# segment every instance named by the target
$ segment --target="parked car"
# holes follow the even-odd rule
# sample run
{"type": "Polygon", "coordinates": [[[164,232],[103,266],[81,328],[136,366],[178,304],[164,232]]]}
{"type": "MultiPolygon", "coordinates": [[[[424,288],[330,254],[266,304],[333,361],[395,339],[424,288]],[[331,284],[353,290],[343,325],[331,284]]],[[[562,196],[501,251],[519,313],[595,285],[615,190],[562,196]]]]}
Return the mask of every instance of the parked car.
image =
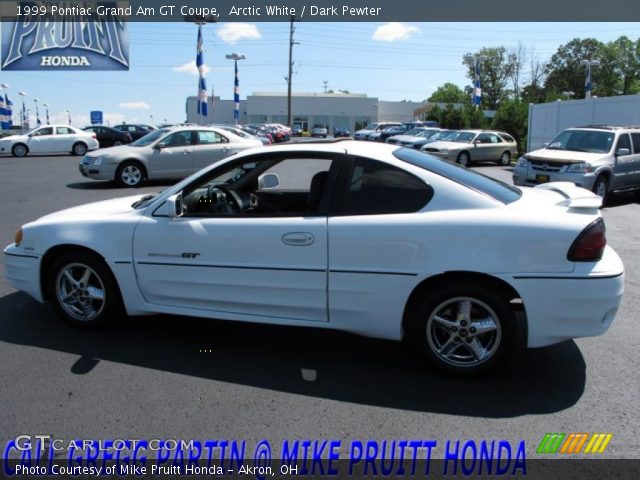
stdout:
{"type": "Polygon", "coordinates": [[[208,127],[179,127],[177,128],[156,130],[127,146],[112,147],[86,156],[80,162],[79,168],[81,175],[98,180],[112,180],[124,187],[139,187],[145,180],[162,179],[180,179],[192,174],[196,171],[242,150],[262,146],[258,139],[245,139],[223,129],[208,127]]]}
{"type": "Polygon", "coordinates": [[[450,372],[472,375],[490,369],[522,346],[541,347],[574,338],[604,334],[613,322],[624,290],[624,267],[618,255],[606,242],[604,223],[599,208],[602,200],[591,192],[567,183],[552,183],[522,190],[414,150],[383,144],[344,141],[339,143],[299,144],[261,148],[239,154],[209,166],[162,192],[109,200],[68,209],[24,225],[4,252],[5,272],[10,284],[41,302],[49,301],[62,318],[79,327],[97,327],[125,315],[160,314],[192,315],[205,318],[336,329],[389,340],[411,339],[434,364],[450,372]]]}
{"type": "Polygon", "coordinates": [[[132,138],[129,132],[125,132],[119,131],[107,126],[95,125],[84,127],[84,131],[95,133],[99,144],[100,148],[122,145],[132,143],[132,138]]]}
{"type": "Polygon", "coordinates": [[[450,139],[455,137],[459,130],[439,130],[433,135],[422,139],[414,144],[414,147],[424,152],[426,147],[425,146],[431,143],[438,141],[447,141],[450,139]]]}
{"type": "Polygon", "coordinates": [[[273,142],[272,136],[265,130],[257,129],[247,126],[239,125],[238,128],[249,134],[256,136],[260,140],[261,140],[263,144],[268,145],[272,144],[273,142]]]}
{"type": "Polygon", "coordinates": [[[119,124],[112,126],[115,130],[123,132],[128,132],[130,135],[133,141],[137,140],[148,134],[152,130],[145,126],[133,124],[126,124],[119,124]]]}
{"type": "Polygon", "coordinates": [[[356,131],[352,137],[356,140],[368,140],[369,135],[380,130],[393,126],[402,125],[398,122],[378,122],[369,124],[363,129],[356,131]]]}
{"type": "Polygon", "coordinates": [[[345,127],[334,127],[334,132],[333,136],[336,138],[346,137],[350,137],[351,133],[350,129],[349,129],[345,127]]]}
{"type": "Polygon", "coordinates": [[[292,136],[302,136],[304,130],[301,124],[294,124],[292,127],[292,136]]]}
{"type": "Polygon", "coordinates": [[[10,153],[17,157],[23,157],[30,154],[53,154],[68,153],[74,155],[83,155],[88,151],[100,148],[95,132],[86,132],[68,125],[47,125],[31,130],[25,134],[15,135],[10,135],[0,139],[0,153],[10,153]]]}
{"type": "Polygon", "coordinates": [[[501,165],[508,165],[512,157],[517,156],[517,143],[510,135],[504,132],[480,130],[462,130],[447,140],[434,142],[426,146],[421,150],[445,160],[467,166],[476,161],[495,161],[501,165]]]}
{"type": "Polygon", "coordinates": [[[608,126],[589,126],[564,130],[544,148],[530,152],[520,157],[513,171],[513,180],[515,185],[534,185],[551,181],[567,181],[595,192],[598,196],[605,198],[607,194],[617,191],[640,189],[640,127],[608,126]]]}
{"type": "Polygon", "coordinates": [[[422,127],[417,127],[401,135],[392,136],[387,139],[387,143],[393,144],[410,148],[419,149],[422,144],[420,142],[433,136],[440,131],[437,129],[429,129],[422,127]]]}
{"type": "Polygon", "coordinates": [[[372,141],[385,142],[389,137],[402,134],[406,132],[411,129],[411,126],[407,124],[398,125],[386,128],[373,133],[369,136],[369,140],[372,141]]]}
{"type": "Polygon", "coordinates": [[[312,127],[311,132],[311,136],[314,137],[321,137],[326,138],[328,134],[328,130],[326,126],[321,124],[317,124],[312,127]]]}
{"type": "Polygon", "coordinates": [[[238,127],[231,126],[227,125],[211,125],[219,128],[231,132],[240,137],[246,139],[255,139],[260,141],[264,145],[268,145],[272,143],[265,137],[252,134],[238,127]]]}

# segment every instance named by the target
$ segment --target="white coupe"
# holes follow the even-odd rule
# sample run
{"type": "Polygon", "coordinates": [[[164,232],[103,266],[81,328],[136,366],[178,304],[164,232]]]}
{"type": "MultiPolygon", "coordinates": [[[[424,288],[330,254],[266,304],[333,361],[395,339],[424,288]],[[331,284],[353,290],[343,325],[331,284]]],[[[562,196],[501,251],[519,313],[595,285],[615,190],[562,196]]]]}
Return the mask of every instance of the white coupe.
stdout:
{"type": "Polygon", "coordinates": [[[130,315],[161,313],[243,321],[339,329],[378,338],[413,340],[436,365],[454,373],[474,374],[491,368],[515,348],[545,346],[571,338],[604,334],[614,320],[624,289],[623,264],[614,250],[606,244],[604,223],[599,210],[601,199],[588,191],[567,183],[550,183],[522,190],[416,151],[388,145],[339,140],[328,144],[300,144],[249,150],[209,166],[161,193],[92,203],[52,214],[23,226],[4,252],[8,282],[40,301],[50,301],[60,315],[76,326],[99,326],[125,312],[130,315]]]}
{"type": "Polygon", "coordinates": [[[68,125],[46,125],[32,130],[24,134],[8,136],[0,139],[0,153],[9,153],[17,157],[23,157],[30,154],[57,154],[62,153],[83,156],[86,152],[98,149],[99,145],[95,132],[87,132],[68,125]]]}

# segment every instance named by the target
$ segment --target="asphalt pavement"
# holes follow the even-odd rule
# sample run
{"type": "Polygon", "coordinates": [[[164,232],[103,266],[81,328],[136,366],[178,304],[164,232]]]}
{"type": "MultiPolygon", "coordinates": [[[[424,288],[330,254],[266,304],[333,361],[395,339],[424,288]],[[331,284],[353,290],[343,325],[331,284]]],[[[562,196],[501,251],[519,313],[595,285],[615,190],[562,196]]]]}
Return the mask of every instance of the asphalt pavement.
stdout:
{"type": "MultiPolygon", "coordinates": [[[[604,336],[567,342],[551,347],[527,351],[510,365],[485,378],[476,380],[452,379],[434,372],[400,343],[368,339],[344,333],[162,316],[129,319],[107,331],[89,332],[74,330],[58,319],[48,305],[41,305],[0,279],[0,440],[2,444],[19,434],[51,434],[58,438],[211,438],[242,439],[253,445],[265,438],[277,446],[285,439],[334,439],[346,442],[356,439],[502,439],[527,442],[529,456],[547,432],[611,432],[614,437],[603,456],[611,458],[640,458],[640,416],[637,402],[640,389],[640,252],[640,206],[633,195],[620,195],[603,211],[609,240],[626,264],[626,293],[616,321],[604,336]]],[[[8,245],[20,224],[57,210],[88,202],[163,189],[171,183],[162,181],[134,191],[85,179],[77,172],[78,157],[0,157],[0,244],[8,245]]],[[[479,166],[475,169],[510,183],[509,167],[479,166]]]]}

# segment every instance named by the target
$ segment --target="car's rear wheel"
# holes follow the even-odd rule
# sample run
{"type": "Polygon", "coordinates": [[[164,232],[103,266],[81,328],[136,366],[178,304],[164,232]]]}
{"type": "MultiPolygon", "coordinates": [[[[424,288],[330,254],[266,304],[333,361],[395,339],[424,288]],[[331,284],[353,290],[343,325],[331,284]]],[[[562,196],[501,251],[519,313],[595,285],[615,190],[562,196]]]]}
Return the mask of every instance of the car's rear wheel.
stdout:
{"type": "Polygon", "coordinates": [[[592,191],[597,195],[603,199],[603,204],[605,200],[608,192],[609,181],[607,177],[601,173],[596,179],[593,185],[592,191]]]}
{"type": "Polygon", "coordinates": [[[134,188],[139,187],[144,180],[145,176],[145,170],[139,162],[129,161],[125,161],[117,168],[115,179],[120,186],[134,188]]]}
{"type": "Polygon", "coordinates": [[[113,142],[113,146],[119,146],[123,145],[122,141],[118,140],[116,140],[113,142]]]}
{"type": "Polygon", "coordinates": [[[467,152],[462,151],[458,156],[456,162],[461,165],[464,166],[469,166],[470,162],[470,157],[468,152],[467,152]]]}
{"type": "Polygon", "coordinates": [[[22,144],[17,144],[13,146],[12,150],[12,154],[16,157],[23,157],[27,155],[28,153],[28,148],[26,145],[22,144]]]}
{"type": "Polygon", "coordinates": [[[87,145],[81,142],[78,142],[73,145],[72,149],[72,153],[75,155],[82,156],[86,154],[87,150],[87,145]]]}
{"type": "Polygon", "coordinates": [[[486,372],[495,367],[511,347],[515,323],[514,314],[507,300],[493,289],[481,287],[473,284],[457,283],[443,287],[426,298],[416,307],[410,333],[413,339],[426,354],[428,359],[439,368],[448,372],[461,375],[474,375],[486,372]]]}
{"type": "Polygon", "coordinates": [[[48,272],[47,282],[49,298],[58,314],[72,325],[87,328],[102,326],[123,314],[122,302],[116,281],[109,269],[100,258],[89,253],[82,252],[64,253],[54,260],[48,272]]]}
{"type": "Polygon", "coordinates": [[[499,160],[499,164],[503,166],[506,166],[510,164],[510,152],[506,151],[502,153],[499,160]]]}

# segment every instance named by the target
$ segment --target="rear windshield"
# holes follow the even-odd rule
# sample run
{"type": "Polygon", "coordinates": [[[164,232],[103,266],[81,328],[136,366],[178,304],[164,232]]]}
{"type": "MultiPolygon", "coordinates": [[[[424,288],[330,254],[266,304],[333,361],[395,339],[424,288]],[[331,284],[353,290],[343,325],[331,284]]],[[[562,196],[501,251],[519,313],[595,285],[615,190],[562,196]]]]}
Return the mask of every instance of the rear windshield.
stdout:
{"type": "Polygon", "coordinates": [[[399,159],[449,179],[493,198],[505,204],[508,204],[518,200],[521,196],[520,190],[505,183],[494,179],[457,164],[453,164],[413,149],[402,148],[394,151],[393,155],[399,159]]]}

